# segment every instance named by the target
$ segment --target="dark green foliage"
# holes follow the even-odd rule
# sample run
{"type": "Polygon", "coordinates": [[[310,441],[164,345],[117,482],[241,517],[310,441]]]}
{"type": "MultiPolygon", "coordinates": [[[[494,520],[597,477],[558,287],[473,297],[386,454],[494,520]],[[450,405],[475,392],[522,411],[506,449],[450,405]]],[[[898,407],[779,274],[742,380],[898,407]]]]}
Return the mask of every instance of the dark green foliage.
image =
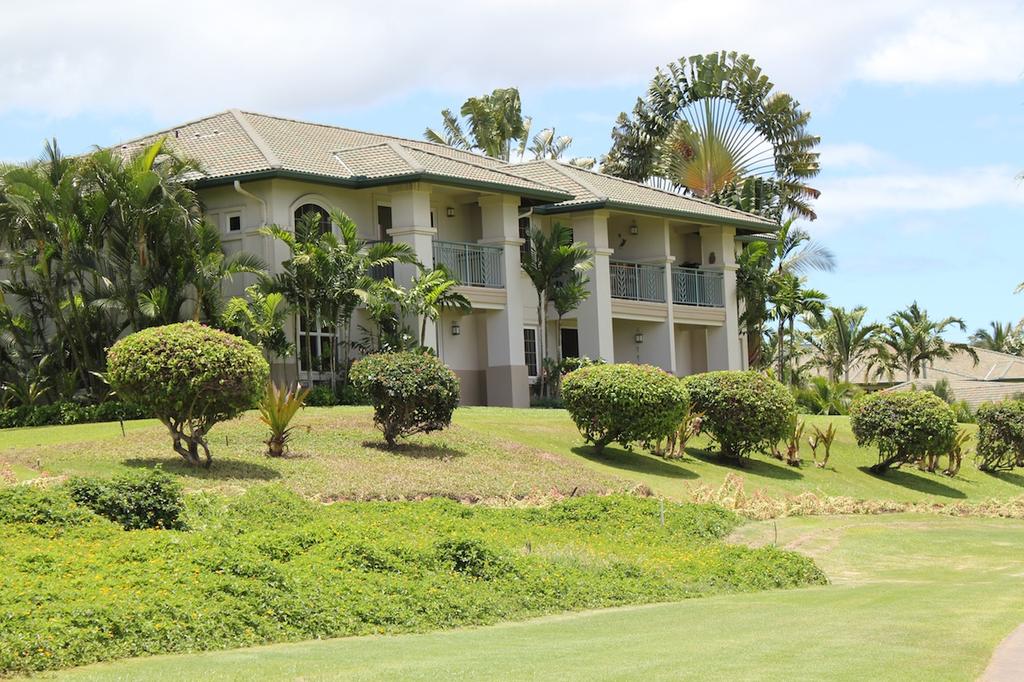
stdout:
{"type": "Polygon", "coordinates": [[[890,467],[915,462],[928,454],[939,455],[947,453],[952,448],[956,434],[957,424],[953,411],[943,400],[931,392],[910,391],[906,392],[881,392],[869,394],[858,399],[852,404],[850,412],[851,426],[859,446],[876,445],[879,451],[879,460],[871,469],[877,473],[883,473],[890,467]]]}
{"type": "Polygon", "coordinates": [[[56,527],[81,525],[95,518],[88,510],[78,507],[65,490],[43,488],[27,485],[0,487],[0,525],[17,523],[56,527]]]}
{"type": "Polygon", "coordinates": [[[77,504],[90,509],[97,514],[121,525],[127,530],[142,529],[178,529],[182,527],[181,515],[183,510],[182,488],[178,482],[165,472],[155,470],[137,474],[121,475],[110,479],[88,478],[73,478],[67,482],[66,488],[70,496],[77,504]]]}
{"type": "Polygon", "coordinates": [[[0,410],[0,428],[43,426],[139,419],[144,417],[142,410],[119,401],[111,401],[94,405],[81,404],[65,401],[45,405],[22,406],[0,410]]]}
{"type": "Polygon", "coordinates": [[[389,446],[395,446],[398,437],[441,430],[450,425],[452,414],[459,401],[459,381],[456,375],[433,355],[415,351],[370,355],[353,364],[350,375],[353,386],[368,398],[374,409],[374,421],[383,432],[389,446]]]}
{"type": "Polygon", "coordinates": [[[598,364],[581,368],[566,375],[563,380],[562,395],[565,406],[585,439],[599,452],[611,442],[617,442],[628,448],[635,442],[650,444],[675,432],[687,407],[687,396],[677,379],[660,369],[649,365],[617,364],[598,364]]]}
{"type": "Polygon", "coordinates": [[[773,548],[754,549],[727,545],[720,540],[741,522],[735,514],[713,507],[665,503],[665,525],[660,525],[658,500],[624,496],[571,498],[547,508],[469,507],[449,500],[322,504],[305,500],[277,486],[263,486],[233,498],[208,493],[187,498],[190,531],[125,531],[82,510],[83,522],[44,533],[45,517],[64,523],[75,506],[63,491],[0,492],[0,540],[6,569],[0,582],[0,674],[13,675],[133,656],[230,648],[293,640],[404,632],[483,624],[569,610],[668,601],[713,594],[825,583],[824,576],[807,557],[773,548]]]}
{"type": "Polygon", "coordinates": [[[259,350],[241,338],[191,322],[146,329],[119,340],[108,352],[108,381],[121,397],[163,422],[171,432],[175,451],[193,465],[200,465],[199,448],[204,450],[206,467],[212,460],[204,436],[216,422],[235,417],[243,411],[255,407],[263,393],[269,374],[269,367],[259,350]]]}
{"type": "Polygon", "coordinates": [[[1005,400],[1001,403],[982,405],[977,412],[977,420],[979,427],[977,453],[979,460],[979,468],[984,471],[1008,470],[1016,467],[1024,467],[1024,400],[1005,400]]]}
{"type": "Polygon", "coordinates": [[[786,437],[796,406],[791,392],[779,382],[763,374],[753,372],[731,371],[717,371],[685,377],[683,384],[689,394],[692,412],[702,414],[701,428],[712,435],[721,447],[721,455],[738,459],[761,447],[769,447],[786,437]]]}
{"type": "Polygon", "coordinates": [[[323,385],[314,387],[310,392],[305,401],[306,406],[319,407],[326,407],[340,405],[364,405],[369,404],[365,396],[352,385],[348,384],[343,386],[339,385],[334,392],[329,386],[323,385]]]}

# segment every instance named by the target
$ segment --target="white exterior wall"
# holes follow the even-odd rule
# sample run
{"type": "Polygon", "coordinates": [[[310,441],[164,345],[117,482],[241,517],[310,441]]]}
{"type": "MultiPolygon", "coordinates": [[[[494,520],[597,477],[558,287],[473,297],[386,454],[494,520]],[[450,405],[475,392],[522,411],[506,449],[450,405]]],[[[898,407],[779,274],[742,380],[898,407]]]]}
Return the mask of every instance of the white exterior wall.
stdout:
{"type": "MultiPolygon", "coordinates": [[[[231,185],[200,190],[207,212],[219,226],[227,253],[244,250],[262,258],[274,272],[287,257],[285,246],[257,233],[265,222],[292,229],[294,210],[307,202],[338,209],[352,217],[364,239],[378,239],[377,205],[389,205],[392,212],[392,239],[409,243],[428,267],[433,263],[432,239],[487,244],[503,248],[505,291],[465,288],[478,309],[459,318],[460,336],[451,335],[453,316],[446,314],[436,328],[429,328],[425,339],[462,378],[464,402],[525,406],[528,402],[522,328],[538,326],[535,290],[519,266],[518,196],[483,194],[423,184],[355,190],[292,180],[275,179],[242,183],[242,189],[258,198],[239,193],[231,185]],[[228,232],[228,216],[241,215],[241,232],[228,232]]],[[[731,228],[671,222],[663,218],[601,210],[553,216],[532,215],[532,225],[548,230],[556,221],[574,228],[575,240],[586,243],[596,252],[595,266],[589,273],[591,297],[567,318],[568,327],[577,327],[581,355],[619,362],[637,362],[636,330],[644,332],[638,358],[681,376],[712,368],[742,368],[735,294],[735,231],[731,228]],[[609,262],[620,259],[646,262],[666,266],[666,292],[670,297],[664,304],[631,302],[631,313],[616,312],[621,305],[611,298],[609,262]],[[697,309],[670,305],[671,265],[694,264],[724,272],[728,305],[723,309],[697,309]],[[637,314],[638,307],[657,311],[656,315],[637,314]],[[639,234],[630,234],[633,224],[639,234]]],[[[291,382],[296,377],[294,357],[275,365],[275,375],[291,382]]],[[[553,358],[557,342],[554,310],[549,306],[548,353],[553,358]]],[[[240,295],[252,277],[239,277],[226,288],[225,295],[240,295]]],[[[395,279],[406,284],[415,274],[415,268],[397,266],[395,279]]],[[[352,336],[357,342],[366,317],[357,310],[352,336]]],[[[295,341],[291,324],[286,333],[295,341]]]]}

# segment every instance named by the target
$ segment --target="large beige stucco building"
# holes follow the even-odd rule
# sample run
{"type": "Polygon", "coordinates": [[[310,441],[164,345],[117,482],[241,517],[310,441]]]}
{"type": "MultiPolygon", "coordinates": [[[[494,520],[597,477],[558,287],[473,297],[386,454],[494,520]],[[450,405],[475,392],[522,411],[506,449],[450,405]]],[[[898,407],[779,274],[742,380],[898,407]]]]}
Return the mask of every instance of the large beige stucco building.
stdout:
{"type": "MultiPolygon", "coordinates": [[[[459,374],[465,404],[527,406],[531,378],[537,376],[537,294],[519,266],[527,228],[548,228],[557,221],[572,228],[575,241],[587,243],[595,254],[588,301],[563,321],[562,341],[565,354],[657,365],[680,376],[713,369],[743,369],[747,353],[740,333],[736,286],[736,254],[743,236],[773,231],[778,226],[760,217],[552,161],[512,164],[436,144],[233,110],[191,122],[121,146],[126,152],[161,136],[179,153],[199,162],[204,173],[196,182],[209,217],[221,230],[227,252],[244,250],[262,257],[273,269],[287,257],[283,246],[258,232],[265,223],[292,227],[297,217],[311,210],[340,209],[358,224],[361,237],[409,243],[425,266],[443,263],[464,283],[462,290],[474,306],[470,315],[446,315],[427,332],[427,343],[459,374]]],[[[395,281],[407,284],[416,273],[414,266],[395,265],[395,281]]],[[[279,376],[295,376],[296,357],[274,367],[279,376]]],[[[314,356],[331,344],[314,328],[314,356]]],[[[547,336],[553,342],[553,322],[547,336]]]]}

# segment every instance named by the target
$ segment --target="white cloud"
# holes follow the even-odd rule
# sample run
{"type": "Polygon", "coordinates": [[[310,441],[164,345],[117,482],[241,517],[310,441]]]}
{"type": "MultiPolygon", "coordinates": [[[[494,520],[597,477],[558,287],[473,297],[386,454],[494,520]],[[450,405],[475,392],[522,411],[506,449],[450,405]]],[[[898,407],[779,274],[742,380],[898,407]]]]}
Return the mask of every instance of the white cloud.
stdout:
{"type": "MultiPolygon", "coordinates": [[[[882,215],[887,223],[892,223],[894,216],[915,212],[927,214],[994,206],[1024,206],[1024,188],[1015,176],[1016,170],[1007,166],[978,166],[940,174],[892,172],[842,178],[820,182],[821,197],[815,204],[823,229],[835,228],[850,220],[870,215],[882,215]]],[[[921,224],[925,217],[918,215],[907,225],[921,224]]]]}
{"type": "Polygon", "coordinates": [[[892,39],[862,62],[860,74],[868,80],[899,83],[980,82],[1016,82],[1022,75],[1021,39],[1024,34],[1024,15],[1017,4],[963,3],[956,7],[933,7],[917,18],[906,32],[892,39]]]}
{"type": "Polygon", "coordinates": [[[792,0],[782,12],[776,4],[749,0],[725,0],[711,4],[636,0],[626,5],[616,0],[498,0],[487,3],[452,0],[443,7],[405,0],[382,3],[355,3],[320,0],[221,2],[182,0],[154,9],[155,3],[120,0],[54,0],[5,6],[0,30],[0,112],[20,110],[36,115],[65,116],[89,112],[146,113],[165,122],[236,105],[295,115],[314,110],[357,108],[424,90],[464,93],[511,83],[535,89],[645,84],[656,65],[690,54],[728,48],[751,53],[779,85],[812,106],[851,79],[919,81],[1005,79],[1024,57],[1005,53],[1009,39],[1020,35],[1019,13],[998,2],[974,2],[969,11],[953,0],[892,2],[885,0],[825,4],[812,0],[792,0]],[[949,70],[949,61],[917,63],[947,53],[962,68],[949,70]],[[927,49],[919,58],[914,52],[923,41],[927,49]]]}
{"type": "Polygon", "coordinates": [[[866,144],[853,142],[855,143],[822,144],[818,148],[822,167],[830,171],[840,169],[860,168],[860,169],[876,167],[888,161],[887,155],[873,147],[866,144]]]}

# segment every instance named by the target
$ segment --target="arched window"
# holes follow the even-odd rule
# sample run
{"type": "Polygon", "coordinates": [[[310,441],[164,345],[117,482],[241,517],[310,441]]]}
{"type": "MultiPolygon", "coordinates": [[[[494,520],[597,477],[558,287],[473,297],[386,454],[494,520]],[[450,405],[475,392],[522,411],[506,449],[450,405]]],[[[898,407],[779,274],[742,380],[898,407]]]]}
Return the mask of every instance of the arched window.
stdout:
{"type": "Polygon", "coordinates": [[[308,203],[302,205],[295,210],[294,217],[296,226],[303,217],[312,214],[319,214],[320,218],[320,230],[321,234],[325,234],[331,232],[332,228],[332,222],[327,210],[316,204],[308,203]]]}

